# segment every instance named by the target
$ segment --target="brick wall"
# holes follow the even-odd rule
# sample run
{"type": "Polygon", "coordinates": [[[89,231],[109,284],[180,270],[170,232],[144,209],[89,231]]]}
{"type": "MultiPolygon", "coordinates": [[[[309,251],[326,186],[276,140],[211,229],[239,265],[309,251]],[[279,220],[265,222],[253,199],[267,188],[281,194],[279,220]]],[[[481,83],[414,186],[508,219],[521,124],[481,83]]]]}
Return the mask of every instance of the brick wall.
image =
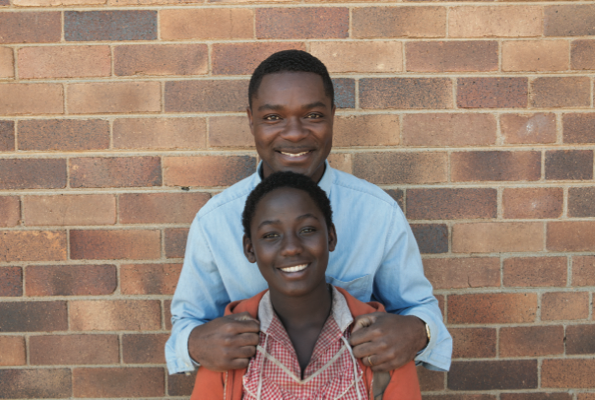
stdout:
{"type": "Polygon", "coordinates": [[[162,349],[170,328],[169,305],[181,267],[187,230],[196,211],[215,193],[253,172],[257,162],[244,114],[248,76],[259,61],[278,49],[305,48],[328,64],[337,88],[338,112],[331,165],[382,186],[403,206],[420,246],[427,276],[432,282],[454,340],[453,364],[449,375],[419,370],[426,398],[595,398],[595,325],[592,306],[595,287],[595,220],[593,79],[595,60],[595,4],[583,1],[487,2],[292,1],[90,0],[0,0],[0,398],[175,397],[189,395],[194,378],[183,375],[167,376],[162,349]]]}

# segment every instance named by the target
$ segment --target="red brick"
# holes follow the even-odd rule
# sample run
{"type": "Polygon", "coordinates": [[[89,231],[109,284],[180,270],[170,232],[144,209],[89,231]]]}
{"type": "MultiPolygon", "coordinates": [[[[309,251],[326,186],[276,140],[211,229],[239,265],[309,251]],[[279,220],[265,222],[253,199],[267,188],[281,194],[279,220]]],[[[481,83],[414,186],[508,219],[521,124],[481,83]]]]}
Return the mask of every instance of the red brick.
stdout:
{"type": "Polygon", "coordinates": [[[527,107],[528,81],[526,77],[478,77],[476,78],[461,78],[457,79],[457,105],[461,108],[523,108],[527,107]]]}
{"type": "Polygon", "coordinates": [[[257,66],[270,55],[282,50],[293,49],[306,50],[304,42],[257,42],[255,43],[229,43],[213,44],[212,59],[212,73],[219,75],[251,75],[257,66]]]}
{"type": "Polygon", "coordinates": [[[584,188],[580,187],[581,188],[570,188],[568,195],[568,217],[595,217],[595,188],[591,187],[584,188]]]}
{"type": "Polygon", "coordinates": [[[145,230],[140,229],[136,230],[70,230],[70,251],[71,259],[97,259],[101,260],[114,259],[157,259],[161,256],[160,239],[160,230],[145,230]]]}
{"type": "Polygon", "coordinates": [[[563,188],[509,188],[504,190],[502,203],[504,214],[504,218],[558,218],[562,215],[563,195],[563,188]]]}
{"type": "Polygon", "coordinates": [[[172,328],[172,323],[171,304],[171,300],[164,300],[163,303],[163,309],[164,321],[166,330],[171,330],[172,328]]]}
{"type": "Polygon", "coordinates": [[[500,262],[498,258],[454,258],[426,259],[423,261],[424,269],[424,273],[435,289],[461,289],[481,287],[496,287],[500,286],[500,262]]]}
{"type": "Polygon", "coordinates": [[[407,218],[411,220],[435,220],[491,218],[495,218],[497,213],[497,193],[496,189],[475,189],[465,188],[461,189],[443,188],[433,188],[431,189],[409,189],[407,192],[407,218]]]}
{"type": "Polygon", "coordinates": [[[68,151],[89,150],[101,150],[108,149],[110,144],[109,123],[107,120],[94,119],[83,120],[77,119],[52,119],[50,120],[42,119],[19,121],[18,128],[18,144],[19,150],[31,151],[36,150],[68,151]]]}
{"type": "Polygon", "coordinates": [[[334,88],[335,104],[338,109],[343,108],[355,108],[355,79],[349,78],[336,78],[332,80],[334,88]]]}
{"type": "Polygon", "coordinates": [[[157,10],[99,10],[95,11],[64,11],[64,36],[66,41],[109,41],[144,40],[153,40],[157,39],[157,10]]]}
{"type": "Polygon", "coordinates": [[[59,226],[115,224],[116,220],[116,201],[114,195],[102,194],[94,195],[60,195],[38,196],[25,196],[23,206],[24,223],[28,226],[37,226],[52,225],[59,226]]]}
{"type": "Polygon", "coordinates": [[[122,336],[122,341],[123,357],[124,363],[141,364],[148,364],[152,363],[159,364],[165,364],[164,346],[170,334],[128,334],[122,336]]]}
{"type": "Polygon", "coordinates": [[[353,174],[361,178],[377,184],[412,183],[429,183],[446,182],[447,178],[446,168],[447,160],[447,155],[444,153],[402,153],[358,153],[354,155],[353,162],[353,174]]]}
{"type": "Polygon", "coordinates": [[[14,69],[14,57],[12,48],[4,47],[0,47],[0,78],[14,78],[15,74],[14,69]]]}
{"type": "Polygon", "coordinates": [[[533,393],[500,393],[500,400],[572,400],[572,396],[570,393],[560,392],[537,392],[533,393]]]}
{"type": "Polygon", "coordinates": [[[437,299],[441,313],[442,313],[443,320],[445,320],[445,314],[444,316],[445,310],[445,296],[443,295],[435,295],[436,300],[437,299]]]}
{"type": "Polygon", "coordinates": [[[117,335],[105,335],[57,335],[31,336],[29,340],[29,354],[31,365],[66,365],[115,364],[119,363],[119,344],[117,335]]]}
{"type": "MultiPolygon", "coordinates": [[[[0,329],[4,332],[40,332],[63,331],[68,330],[67,311],[66,301],[27,301],[25,302],[0,302],[0,329]]],[[[4,389],[0,385],[0,390],[4,389]]]]}
{"type": "Polygon", "coordinates": [[[212,39],[216,40],[237,39],[253,39],[254,11],[248,8],[216,8],[192,9],[184,8],[182,9],[170,9],[160,10],[160,32],[162,40],[173,40],[188,39],[205,40],[212,39]]]}
{"type": "Polygon", "coordinates": [[[556,320],[569,320],[586,319],[589,315],[589,292],[550,292],[543,294],[541,304],[541,318],[543,321],[556,320]]]}
{"type": "Polygon", "coordinates": [[[543,31],[542,6],[517,6],[507,5],[505,6],[461,6],[451,8],[449,14],[449,24],[448,29],[449,37],[530,37],[541,36],[543,31]]]}
{"type": "Polygon", "coordinates": [[[556,116],[552,113],[537,113],[533,114],[501,114],[500,121],[501,130],[505,143],[512,144],[525,144],[556,143],[556,116]]]}
{"type": "Polygon", "coordinates": [[[595,143],[595,113],[569,113],[563,115],[562,122],[563,120],[563,139],[564,143],[572,143],[576,144],[585,143],[595,143]]]}
{"type": "Polygon", "coordinates": [[[160,157],[127,157],[105,158],[98,157],[80,158],[74,158],[70,159],[70,185],[75,188],[86,187],[108,188],[109,187],[131,187],[160,186],[162,183],[160,157]]]}
{"type": "Polygon", "coordinates": [[[577,396],[577,400],[595,400],[595,393],[578,393],[577,396]]]}
{"type": "Polygon", "coordinates": [[[498,43],[495,41],[438,41],[434,42],[410,42],[406,44],[407,71],[430,72],[460,72],[493,71],[498,70],[498,43]]]}
{"type": "Polygon", "coordinates": [[[479,294],[449,295],[448,300],[448,319],[449,323],[458,324],[479,324],[502,323],[525,323],[534,322],[536,318],[537,304],[537,295],[533,293],[500,293],[498,294],[479,294]]]}
{"type": "Polygon", "coordinates": [[[15,122],[11,121],[0,120],[0,151],[15,151],[15,122]]]}
{"type": "Polygon", "coordinates": [[[593,178],[593,150],[557,150],[555,151],[546,151],[545,162],[545,180],[589,180],[593,178]]]}
{"type": "Polygon", "coordinates": [[[247,116],[211,116],[209,119],[209,128],[208,141],[209,147],[222,147],[245,148],[254,148],[254,139],[250,131],[247,116]]]}
{"type": "Polygon", "coordinates": [[[531,106],[537,108],[552,108],[575,107],[589,107],[591,103],[591,83],[589,77],[539,77],[531,81],[531,106]]]}
{"type": "Polygon", "coordinates": [[[400,6],[398,7],[370,7],[354,8],[352,11],[352,29],[351,36],[355,38],[377,38],[418,37],[422,38],[431,37],[444,37],[446,34],[446,7],[418,7],[400,6]]]}
{"type": "Polygon", "coordinates": [[[584,5],[570,5],[548,6],[544,7],[544,36],[572,36],[595,35],[595,6],[588,4],[584,5]]]}
{"type": "Polygon", "coordinates": [[[77,331],[119,331],[123,330],[130,331],[136,331],[159,330],[161,327],[161,309],[159,300],[70,300],[69,305],[70,330],[77,331]]]}
{"type": "Polygon", "coordinates": [[[181,264],[140,264],[136,265],[122,265],[120,274],[121,290],[122,294],[139,294],[146,295],[150,294],[171,295],[174,293],[182,266],[181,264]]]}
{"type": "Polygon", "coordinates": [[[360,107],[364,109],[444,109],[452,107],[452,83],[450,79],[446,78],[365,78],[359,80],[359,89],[360,107]]]}
{"type": "Polygon", "coordinates": [[[412,224],[411,228],[419,248],[420,253],[425,254],[444,253],[448,252],[448,227],[444,224],[412,224]]]}
{"type": "Polygon", "coordinates": [[[464,223],[454,224],[453,229],[452,248],[452,252],[471,253],[515,252],[521,252],[538,251],[543,250],[543,224],[538,222],[520,222],[518,223],[508,222],[490,223],[464,223]]]}
{"type": "Polygon", "coordinates": [[[120,195],[119,199],[120,223],[127,224],[150,223],[191,223],[198,210],[209,200],[210,196],[208,193],[196,193],[157,193],[153,194],[149,193],[127,194],[120,195]]]}
{"type": "Polygon", "coordinates": [[[28,296],[82,295],[104,295],[111,294],[116,290],[117,284],[117,271],[115,266],[111,265],[60,265],[58,266],[30,266],[26,268],[26,291],[28,296]]]}
{"type": "Polygon", "coordinates": [[[496,329],[492,328],[450,328],[449,331],[453,339],[453,349],[452,358],[490,358],[496,356],[496,339],[497,341],[496,329]]]}
{"type": "Polygon", "coordinates": [[[554,355],[560,355],[564,353],[564,330],[563,326],[534,326],[530,327],[504,327],[500,329],[499,346],[499,352],[501,357],[536,357],[554,355]]]}
{"type": "Polygon", "coordinates": [[[445,379],[445,373],[436,371],[429,370],[424,367],[420,365],[416,368],[421,391],[437,391],[444,390],[445,386],[444,377],[445,379]]]}
{"type": "Polygon", "coordinates": [[[246,80],[202,80],[200,81],[179,81],[167,82],[165,86],[165,112],[244,112],[248,102],[246,98],[248,83],[246,80]]]}
{"type": "Polygon", "coordinates": [[[168,396],[190,396],[193,390],[196,377],[196,373],[177,373],[179,374],[168,375],[168,396]]]}
{"type": "Polygon", "coordinates": [[[0,234],[0,261],[6,262],[15,261],[51,261],[66,260],[66,251],[67,247],[66,235],[66,231],[2,231],[0,234]]]}
{"type": "MultiPolygon", "coordinates": [[[[404,201],[405,197],[404,192],[402,189],[384,189],[386,193],[390,195],[399,205],[402,211],[405,212],[405,208],[404,201]]],[[[348,155],[350,154],[345,154],[348,155]]]]}
{"type": "Polygon", "coordinates": [[[111,75],[111,55],[110,46],[57,46],[27,47],[19,49],[18,54],[18,70],[20,79],[92,77],[107,77],[111,75]]]}
{"type": "Polygon", "coordinates": [[[156,112],[161,112],[161,85],[157,82],[105,82],[101,83],[80,83],[68,85],[68,112],[74,114],[113,113],[156,112]]]}
{"type": "Polygon", "coordinates": [[[116,119],[114,123],[114,147],[122,149],[190,149],[194,150],[206,147],[206,133],[207,131],[205,118],[151,118],[147,119],[139,118],[129,118],[125,119],[116,119]]]}
{"type": "MultiPolygon", "coordinates": [[[[23,295],[23,286],[22,271],[21,267],[13,267],[10,266],[6,267],[0,267],[0,297],[15,297],[23,295]]],[[[2,361],[0,356],[0,366],[2,361]]],[[[3,350],[0,348],[0,352],[3,350]]],[[[1,345],[1,338],[0,343],[1,345]]]]}
{"type": "Polygon", "coordinates": [[[17,44],[32,43],[41,43],[60,42],[61,34],[61,12],[4,12],[0,14],[0,43],[13,43],[17,44]]]}
{"type": "Polygon", "coordinates": [[[471,152],[453,152],[451,155],[451,180],[456,182],[479,181],[535,181],[540,179],[541,173],[541,153],[534,151],[473,151],[471,152]]]}
{"type": "Polygon", "coordinates": [[[541,370],[542,388],[591,388],[595,387],[595,377],[592,376],[595,371],[595,359],[591,358],[583,359],[547,359],[543,361],[541,370]]]}
{"type": "Polygon", "coordinates": [[[51,189],[64,188],[66,185],[66,160],[62,159],[43,159],[26,158],[22,159],[0,159],[0,188],[5,189],[51,189]]]}
{"type": "Polygon", "coordinates": [[[254,157],[248,156],[185,156],[181,157],[164,157],[164,173],[165,177],[164,181],[166,186],[229,186],[250,175],[255,172],[256,166],[256,161],[254,157]]]}
{"type": "Polygon", "coordinates": [[[463,361],[453,362],[450,369],[448,379],[448,388],[451,390],[469,390],[534,389],[538,387],[538,375],[537,360],[507,360],[503,361],[488,360],[484,361],[463,361]]]}
{"type": "MultiPolygon", "coordinates": [[[[434,394],[422,393],[422,399],[437,400],[496,400],[496,395],[486,394],[459,393],[434,394]]],[[[414,1],[412,0],[406,0],[409,1],[414,1]]]]}
{"type": "MultiPolygon", "coordinates": [[[[19,84],[14,83],[8,84],[0,84],[0,115],[19,115],[42,114],[60,114],[64,113],[64,90],[62,84],[48,83],[19,84]]],[[[18,13],[9,13],[13,15],[18,13]]]]}
{"type": "Polygon", "coordinates": [[[395,115],[356,115],[336,116],[334,124],[333,146],[338,147],[365,146],[391,146],[399,144],[399,118],[395,115]]]}
{"type": "Polygon", "coordinates": [[[13,5],[18,6],[40,7],[61,6],[68,6],[91,5],[105,5],[107,0],[13,0],[13,5]]]}
{"type": "Polygon", "coordinates": [[[571,69],[576,70],[595,70],[595,40],[576,40],[571,42],[571,69]]]}
{"type": "Polygon", "coordinates": [[[73,371],[73,389],[75,398],[139,398],[143,397],[162,398],[165,392],[165,374],[163,368],[137,368],[75,368],[73,371]]]}
{"type": "Polygon", "coordinates": [[[569,42],[565,40],[535,40],[529,41],[526,40],[522,41],[506,41],[502,43],[502,71],[566,71],[569,67],[568,55],[569,51],[569,42]]]}
{"type": "Polygon", "coordinates": [[[456,146],[479,145],[491,145],[496,143],[496,120],[494,116],[490,114],[441,114],[415,114],[405,115],[403,121],[403,141],[404,145],[413,146],[456,146]]]}
{"type": "Polygon", "coordinates": [[[329,165],[335,169],[340,170],[347,173],[352,174],[353,171],[352,166],[352,154],[340,153],[342,154],[330,154],[327,158],[329,165]]]}
{"type": "Polygon", "coordinates": [[[572,286],[595,286],[595,256],[572,256],[572,286]]]}
{"type": "Polygon", "coordinates": [[[588,325],[569,325],[566,329],[566,354],[580,354],[584,355],[589,354],[595,354],[595,339],[593,336],[595,333],[595,325],[592,324],[588,325]]]}
{"type": "Polygon", "coordinates": [[[503,271],[503,282],[505,287],[547,287],[551,286],[562,287],[566,286],[567,278],[567,257],[518,257],[504,260],[503,271]]]}
{"type": "Polygon", "coordinates": [[[170,229],[165,229],[164,233],[165,239],[165,253],[167,258],[183,258],[184,256],[187,239],[188,232],[188,228],[172,228],[170,229]]]}
{"type": "Polygon", "coordinates": [[[17,226],[20,222],[21,212],[20,201],[17,196],[0,196],[0,227],[12,227],[17,226]]]}
{"type": "Polygon", "coordinates": [[[128,45],[118,46],[114,48],[114,71],[116,76],[161,75],[203,75],[208,73],[208,48],[206,44],[167,44],[165,45],[128,45]]]}
{"type": "Polygon", "coordinates": [[[0,370],[0,390],[2,391],[1,398],[6,399],[67,399],[72,397],[72,377],[70,368],[59,368],[47,369],[4,369],[0,370]]]}
{"type": "MultiPolygon", "coordinates": [[[[22,337],[0,336],[0,366],[22,366],[26,365],[25,339],[22,337]]],[[[1,370],[0,374],[2,374],[1,370]]]]}
{"type": "Polygon", "coordinates": [[[305,7],[301,8],[257,8],[255,15],[255,26],[256,38],[261,39],[281,39],[344,38],[348,37],[349,23],[349,9],[344,7],[305,7]]]}
{"type": "Polygon", "coordinates": [[[403,58],[402,43],[391,41],[364,41],[344,42],[327,41],[323,42],[314,42],[310,43],[310,50],[311,54],[319,58],[326,66],[330,73],[365,72],[371,73],[394,72],[398,72],[403,71],[403,58]]]}
{"type": "Polygon", "coordinates": [[[547,249],[551,251],[595,251],[595,222],[582,222],[575,221],[571,222],[549,222],[547,225],[547,249]]]}

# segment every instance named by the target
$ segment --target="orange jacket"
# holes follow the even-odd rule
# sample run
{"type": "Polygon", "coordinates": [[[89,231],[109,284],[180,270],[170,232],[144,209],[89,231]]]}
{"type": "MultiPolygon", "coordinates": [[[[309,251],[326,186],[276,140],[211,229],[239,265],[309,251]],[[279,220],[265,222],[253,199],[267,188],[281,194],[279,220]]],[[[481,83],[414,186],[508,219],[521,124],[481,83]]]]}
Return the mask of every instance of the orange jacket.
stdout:
{"type": "MultiPolygon", "coordinates": [[[[241,400],[243,391],[242,377],[246,374],[246,369],[234,370],[223,372],[215,372],[199,366],[194,389],[190,399],[199,400],[241,400]]],[[[395,400],[406,399],[410,400],[421,399],[420,388],[415,365],[412,361],[400,368],[390,372],[391,377],[383,395],[384,400],[395,400]]],[[[385,312],[384,308],[380,303],[374,302],[364,303],[353,297],[343,289],[336,287],[345,297],[351,313],[354,317],[372,312],[385,312]]],[[[266,290],[253,297],[245,300],[232,302],[225,308],[225,315],[236,313],[247,312],[253,317],[257,317],[259,303],[266,290]]],[[[373,399],[372,386],[373,373],[369,367],[363,365],[360,359],[357,360],[364,371],[364,379],[369,399],[373,399]]]]}

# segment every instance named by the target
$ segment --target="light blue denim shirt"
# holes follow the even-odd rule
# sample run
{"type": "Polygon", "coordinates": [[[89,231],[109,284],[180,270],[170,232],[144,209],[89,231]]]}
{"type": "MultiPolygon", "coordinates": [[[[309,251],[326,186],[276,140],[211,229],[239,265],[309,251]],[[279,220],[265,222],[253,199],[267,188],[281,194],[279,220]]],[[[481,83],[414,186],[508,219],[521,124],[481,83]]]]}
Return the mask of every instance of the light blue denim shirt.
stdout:
{"type": "MultiPolygon", "coordinates": [[[[434,370],[445,371],[449,370],[452,351],[452,339],[443,323],[438,304],[432,293],[432,286],[424,275],[420,253],[412,232],[400,207],[388,194],[375,185],[332,168],[327,163],[325,173],[318,184],[330,198],[337,235],[336,251],[330,253],[326,276],[328,282],[345,289],[353,296],[364,302],[374,300],[383,303],[388,312],[417,316],[429,325],[431,334],[430,344],[416,357],[416,362],[434,370]]],[[[165,348],[169,373],[192,371],[195,366],[188,353],[188,338],[194,327],[221,316],[228,302],[248,298],[267,288],[267,284],[261,275],[256,264],[249,263],[243,252],[242,242],[243,232],[241,217],[247,196],[262,179],[256,173],[215,196],[198,212],[190,228],[183,267],[171,306],[173,329],[165,348]]]]}

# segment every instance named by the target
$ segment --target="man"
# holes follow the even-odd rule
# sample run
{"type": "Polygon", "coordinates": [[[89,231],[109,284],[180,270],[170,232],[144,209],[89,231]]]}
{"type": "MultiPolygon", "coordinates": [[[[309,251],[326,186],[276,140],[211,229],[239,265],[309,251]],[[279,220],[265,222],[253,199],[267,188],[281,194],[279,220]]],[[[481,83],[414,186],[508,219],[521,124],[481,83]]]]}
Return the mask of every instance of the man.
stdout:
{"type": "Polygon", "coordinates": [[[331,254],[326,275],[329,283],[343,288],[364,303],[374,299],[385,305],[387,312],[358,316],[350,340],[354,354],[375,371],[389,371],[400,367],[413,359],[431,369],[445,371],[449,368],[453,342],[445,327],[430,284],[424,276],[418,247],[402,212],[395,201],[377,186],[331,168],[326,162],[332,146],[332,133],[335,110],[333,86],[325,66],[316,58],[303,51],[291,50],[273,54],[256,69],[250,81],[248,116],[257,151],[262,161],[257,172],[214,197],[199,211],[190,229],[184,265],[172,303],[173,332],[165,347],[169,373],[192,371],[197,363],[215,371],[245,368],[257,349],[259,324],[242,314],[222,316],[226,305],[231,301],[249,298],[268,287],[258,268],[245,260],[243,252],[241,215],[247,196],[262,179],[274,172],[289,170],[309,176],[328,194],[334,212],[339,247],[331,254]]]}

